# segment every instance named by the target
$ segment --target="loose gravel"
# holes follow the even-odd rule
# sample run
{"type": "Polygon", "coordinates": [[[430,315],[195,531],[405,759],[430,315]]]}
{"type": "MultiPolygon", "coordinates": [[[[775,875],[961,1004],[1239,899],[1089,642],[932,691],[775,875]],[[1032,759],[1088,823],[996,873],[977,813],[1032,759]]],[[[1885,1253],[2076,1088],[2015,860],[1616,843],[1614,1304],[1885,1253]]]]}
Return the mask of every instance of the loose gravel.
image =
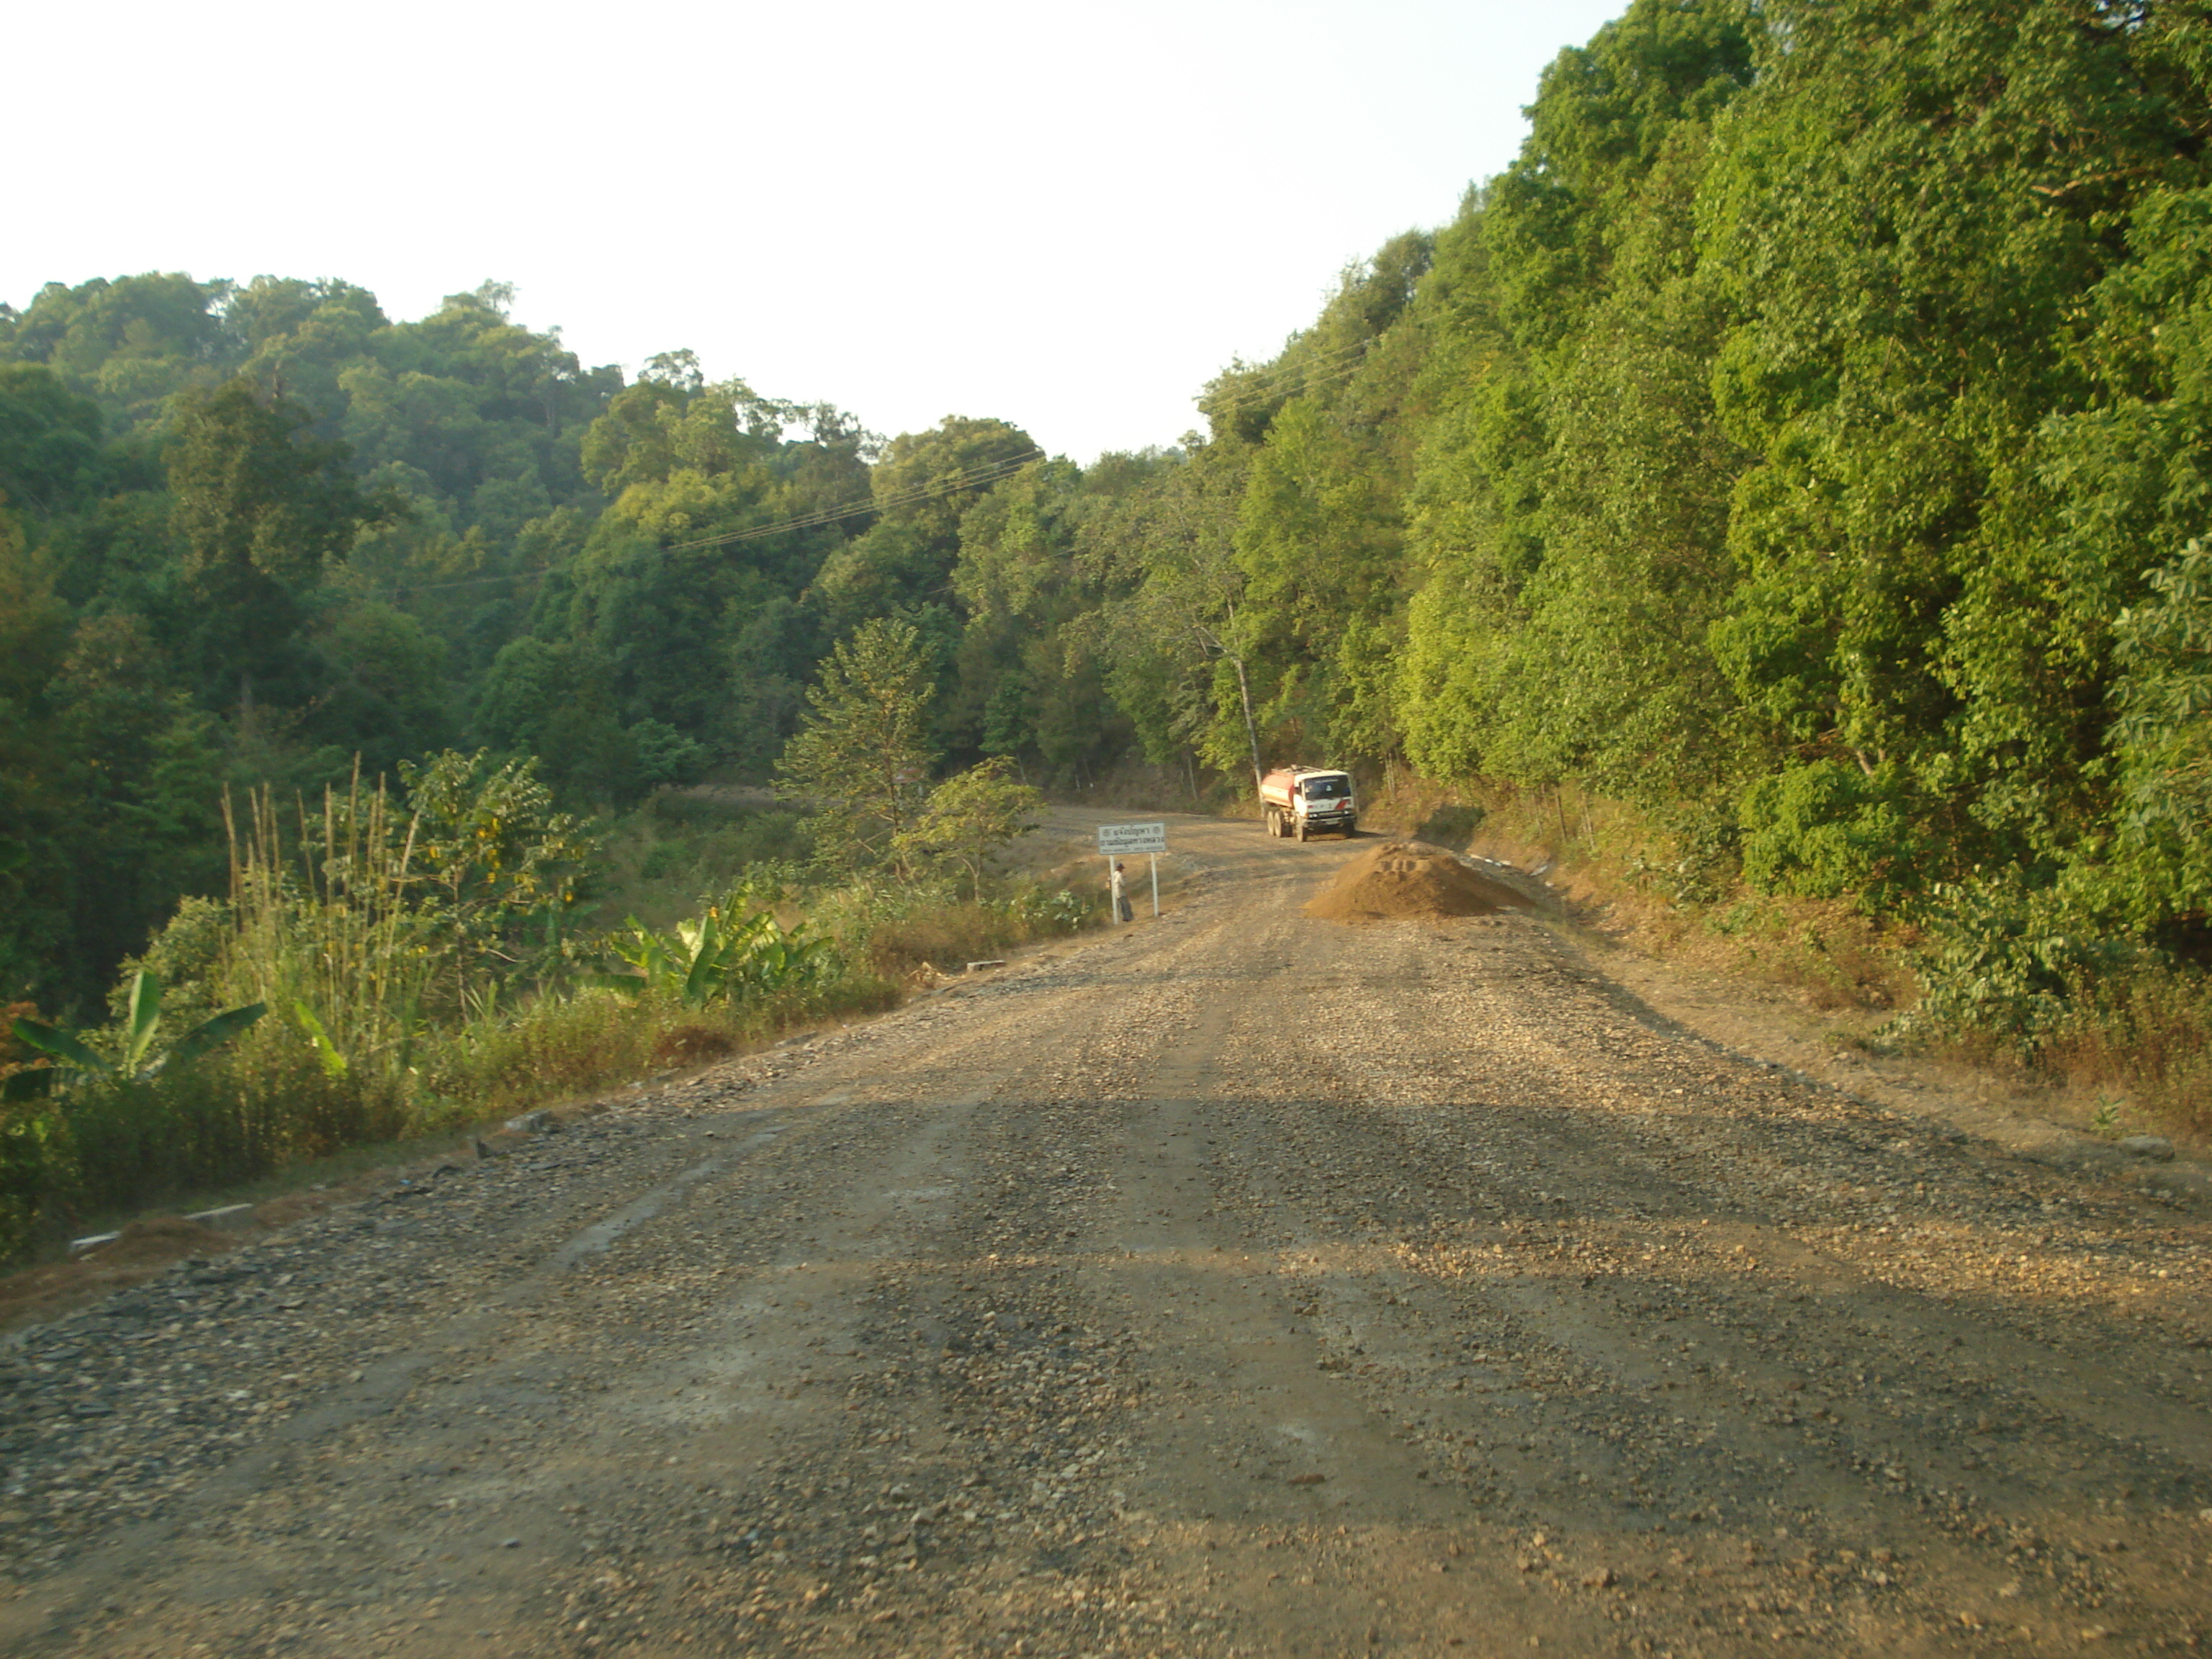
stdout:
{"type": "Polygon", "coordinates": [[[2188,1649],[2204,1638],[2212,1552],[2212,1232],[2200,1188],[2044,1158],[1726,1050],[1661,1018],[1540,921],[1516,914],[1342,928],[1297,912],[1355,844],[1279,844],[1249,827],[1176,823],[1190,899],[1165,920],[982,975],[884,1020],[617,1100],[496,1160],[455,1163],[35,1329],[0,1352],[0,1641],[22,1655],[1165,1654],[2022,1652],[2188,1649]]]}

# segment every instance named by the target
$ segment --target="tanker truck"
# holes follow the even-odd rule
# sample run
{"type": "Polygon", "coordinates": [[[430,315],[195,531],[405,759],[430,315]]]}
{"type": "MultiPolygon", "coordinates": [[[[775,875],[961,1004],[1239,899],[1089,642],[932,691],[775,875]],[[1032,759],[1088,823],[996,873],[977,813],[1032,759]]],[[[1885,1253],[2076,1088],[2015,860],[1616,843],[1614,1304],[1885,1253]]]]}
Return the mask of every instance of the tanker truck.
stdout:
{"type": "Polygon", "coordinates": [[[1352,779],[1345,771],[1297,765],[1268,773],[1260,782],[1260,795],[1267,834],[1273,836],[1292,836],[1303,842],[1311,835],[1333,830],[1350,837],[1356,827],[1356,804],[1352,779]]]}

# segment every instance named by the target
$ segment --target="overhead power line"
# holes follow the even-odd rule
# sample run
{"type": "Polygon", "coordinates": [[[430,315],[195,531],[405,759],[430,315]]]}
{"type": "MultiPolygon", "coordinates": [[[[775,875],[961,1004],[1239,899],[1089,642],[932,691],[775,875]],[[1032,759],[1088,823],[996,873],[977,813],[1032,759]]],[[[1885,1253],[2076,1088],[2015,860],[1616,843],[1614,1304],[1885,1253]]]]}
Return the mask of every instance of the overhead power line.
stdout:
{"type": "Polygon", "coordinates": [[[404,580],[395,581],[386,580],[369,584],[372,591],[396,595],[399,593],[416,594],[482,586],[501,582],[516,582],[537,579],[550,573],[546,568],[440,582],[421,583],[404,580]]]}
{"type": "MultiPolygon", "coordinates": [[[[879,499],[875,497],[722,535],[671,544],[665,550],[686,550],[732,544],[817,526],[985,486],[1002,481],[1044,455],[1035,447],[1021,454],[951,473],[925,486],[879,499]]],[[[541,569],[430,583],[377,583],[382,592],[417,593],[445,591],[543,577],[549,571],[541,569]]]]}
{"type": "MultiPolygon", "coordinates": [[[[1003,482],[1045,454],[1034,447],[1020,454],[950,473],[923,486],[886,497],[872,497],[742,530],[668,545],[667,551],[688,550],[732,544],[822,526],[1003,482]]],[[[1328,350],[1295,373],[1287,384],[1273,384],[1212,404],[1213,411],[1227,413],[1270,402],[1303,396],[1316,387],[1346,377],[1364,366],[1373,339],[1328,350]]],[[[423,593],[539,579],[550,572],[541,569],[430,583],[379,583],[374,586],[386,592],[423,593]]],[[[1245,373],[1272,377],[1280,372],[1256,367],[1245,373]]]]}
{"type": "MultiPolygon", "coordinates": [[[[1298,373],[1304,374],[1328,367],[1333,360],[1364,357],[1378,336],[1316,351],[1298,373]]],[[[1239,364],[1222,373],[1253,376],[1262,376],[1283,374],[1283,369],[1267,364],[1239,364]]]]}
{"type": "Polygon", "coordinates": [[[927,485],[896,495],[870,498],[766,525],[671,545],[669,550],[683,550],[725,544],[815,527],[1000,482],[1044,455],[1042,450],[1033,447],[1018,455],[945,475],[927,485]]]}
{"type": "MultiPolygon", "coordinates": [[[[1319,362],[1295,372],[1285,382],[1273,383],[1212,404],[1212,410],[1226,413],[1275,401],[1299,397],[1316,387],[1351,375],[1366,364],[1368,349],[1374,342],[1367,341],[1324,355],[1319,362]],[[1329,358],[1345,358],[1350,353],[1349,360],[1331,365],[1329,358]]],[[[1252,370],[1254,374],[1272,374],[1279,371],[1252,370]]]]}

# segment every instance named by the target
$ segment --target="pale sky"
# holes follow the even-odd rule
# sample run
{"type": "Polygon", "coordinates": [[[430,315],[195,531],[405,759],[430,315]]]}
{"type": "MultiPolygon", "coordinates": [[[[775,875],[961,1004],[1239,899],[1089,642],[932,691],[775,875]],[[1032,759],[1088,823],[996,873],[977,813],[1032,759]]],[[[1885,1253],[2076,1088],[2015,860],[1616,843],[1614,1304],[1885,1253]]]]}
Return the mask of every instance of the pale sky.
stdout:
{"type": "Polygon", "coordinates": [[[128,0],[97,8],[33,7],[10,17],[0,143],[10,159],[0,297],[23,307],[42,283],[166,269],[208,276],[340,276],[374,289],[393,318],[412,318],[489,278],[514,283],[519,322],[559,328],[584,362],[636,366],[657,350],[692,348],[711,377],[742,376],[766,395],[841,404],[885,434],[927,427],[949,413],[1005,417],[1069,456],[1171,442],[1198,422],[1191,398],[1231,357],[1265,358],[1314,316],[1340,269],[1405,228],[1446,222],[1465,187],[1511,160],[1542,65],[1621,11],[1626,0],[1557,0],[1544,5],[1437,0],[1190,0],[1079,8],[993,0],[695,7],[661,1],[495,6],[472,0],[339,8],[246,0],[215,9],[128,0]]]}

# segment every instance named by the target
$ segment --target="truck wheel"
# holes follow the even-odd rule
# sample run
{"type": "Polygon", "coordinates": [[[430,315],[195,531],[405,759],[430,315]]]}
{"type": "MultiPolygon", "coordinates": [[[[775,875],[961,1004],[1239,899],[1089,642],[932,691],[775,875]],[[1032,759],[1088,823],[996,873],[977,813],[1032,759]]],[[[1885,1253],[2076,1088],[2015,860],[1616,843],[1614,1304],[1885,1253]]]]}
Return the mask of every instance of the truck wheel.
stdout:
{"type": "Polygon", "coordinates": [[[1302,844],[1308,840],[1308,823],[1302,818],[1297,821],[1296,828],[1296,840],[1302,844]]]}
{"type": "Polygon", "coordinates": [[[1270,806],[1264,809],[1264,826],[1266,833],[1271,838],[1279,835],[1277,815],[1273,807],[1270,806]]]}

